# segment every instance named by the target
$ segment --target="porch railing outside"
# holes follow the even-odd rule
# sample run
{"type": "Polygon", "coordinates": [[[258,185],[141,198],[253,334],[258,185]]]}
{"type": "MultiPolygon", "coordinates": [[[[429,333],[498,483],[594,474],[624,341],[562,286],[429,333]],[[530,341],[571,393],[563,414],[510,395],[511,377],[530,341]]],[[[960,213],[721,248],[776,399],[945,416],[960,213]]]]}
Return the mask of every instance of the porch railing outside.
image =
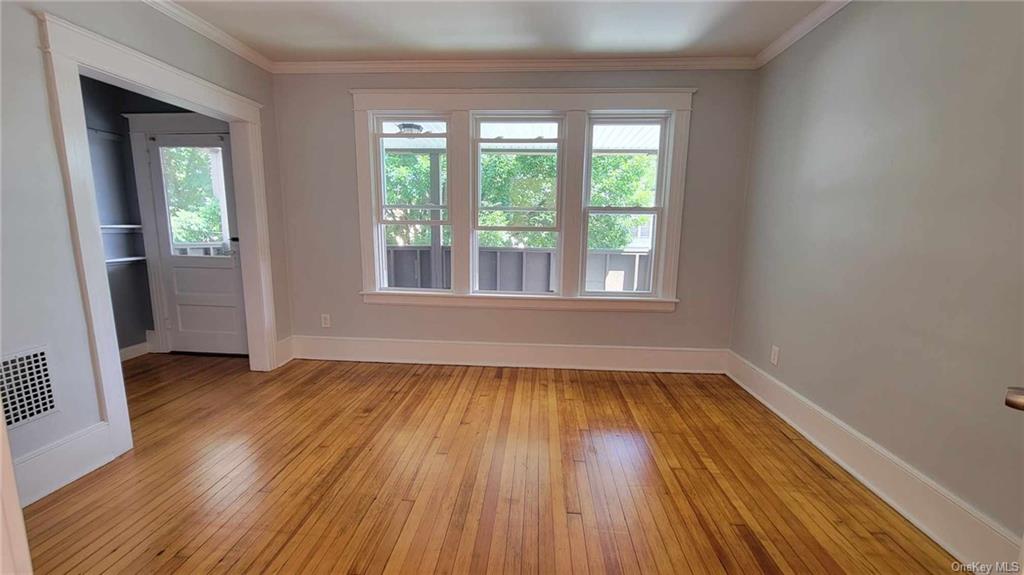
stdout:
{"type": "MultiPolygon", "coordinates": [[[[543,248],[480,248],[478,255],[478,289],[485,291],[551,293],[557,290],[559,267],[555,250],[543,248]]],[[[431,254],[431,246],[388,246],[387,251],[387,278],[389,287],[450,289],[451,267],[451,247],[443,247],[440,254],[431,254]],[[442,272],[436,279],[432,271],[439,264],[442,268],[442,272]]],[[[587,291],[650,291],[650,254],[646,252],[632,252],[617,250],[593,250],[588,253],[586,287],[587,291]]]]}
{"type": "Polygon", "coordinates": [[[173,255],[186,256],[225,256],[230,255],[230,245],[220,242],[172,242],[172,249],[173,255]]]}

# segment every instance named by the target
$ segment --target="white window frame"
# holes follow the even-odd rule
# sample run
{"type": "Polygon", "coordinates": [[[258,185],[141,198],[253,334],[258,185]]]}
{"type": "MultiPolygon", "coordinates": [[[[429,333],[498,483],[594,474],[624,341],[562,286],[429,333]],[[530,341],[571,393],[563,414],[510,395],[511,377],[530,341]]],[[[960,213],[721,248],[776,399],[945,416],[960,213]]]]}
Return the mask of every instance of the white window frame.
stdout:
{"type": "Polygon", "coordinates": [[[675,309],[686,163],[693,88],[628,90],[578,89],[426,90],[353,90],[363,282],[362,296],[365,303],[382,304],[528,309],[667,312],[675,309]],[[517,116],[561,117],[559,136],[559,188],[557,222],[559,237],[559,290],[554,294],[475,291],[476,265],[474,243],[476,224],[477,118],[501,119],[517,116]],[[592,119],[617,118],[649,119],[653,117],[665,118],[659,160],[659,215],[655,217],[652,292],[585,292],[586,215],[584,194],[589,194],[589,143],[592,119]],[[379,149],[375,137],[377,117],[443,118],[447,119],[448,209],[451,232],[451,291],[381,287],[379,253],[378,185],[382,175],[377,169],[379,149]]]}
{"type": "MultiPolygon", "coordinates": [[[[373,169],[373,219],[374,223],[373,236],[375,285],[378,292],[395,291],[399,292],[412,291],[434,293],[451,293],[452,289],[438,288],[407,288],[387,286],[387,247],[384,238],[384,225],[406,225],[451,226],[451,196],[447,197],[443,209],[448,212],[448,220],[389,220],[383,217],[387,205],[385,201],[384,179],[383,142],[388,139],[440,137],[440,134],[383,134],[382,127],[385,122],[421,122],[442,121],[446,123],[445,140],[445,154],[450,156],[449,143],[450,120],[447,114],[435,113],[397,112],[399,113],[377,113],[373,115],[371,124],[373,149],[370,155],[373,169]]],[[[451,169],[449,164],[445,179],[449,177],[451,169]]]]}
{"type": "MultiPolygon", "coordinates": [[[[471,115],[472,129],[472,141],[471,218],[472,228],[471,251],[471,294],[476,295],[497,295],[550,297],[561,295],[561,285],[553,294],[529,292],[515,292],[479,289],[479,249],[477,231],[492,231],[552,232],[558,234],[559,244],[556,249],[560,262],[562,236],[562,211],[564,191],[564,168],[565,118],[563,113],[537,112],[508,112],[472,111],[471,115]],[[555,225],[540,227],[518,226],[479,226],[479,217],[481,194],[481,143],[495,143],[496,139],[484,139],[480,137],[480,124],[489,122],[498,123],[531,122],[555,122],[558,127],[558,137],[553,140],[556,145],[556,192],[555,225]]],[[[504,140],[509,143],[528,143],[536,140],[504,140]]],[[[551,142],[551,139],[538,141],[551,142]]],[[[558,270],[559,278],[562,270],[558,270]]]]}
{"type": "Polygon", "coordinates": [[[669,152],[672,129],[672,113],[597,113],[588,114],[584,171],[585,184],[583,192],[582,221],[582,261],[579,267],[581,294],[587,297],[595,296],[639,298],[655,298],[659,295],[662,262],[658,259],[660,248],[667,239],[663,233],[665,226],[661,225],[665,214],[664,208],[671,193],[669,152]],[[591,206],[591,161],[593,157],[593,130],[596,125],[656,125],[660,126],[655,196],[653,207],[602,206],[591,206]],[[651,289],[647,291],[611,291],[586,289],[586,259],[588,248],[589,221],[592,214],[629,214],[653,214],[652,244],[650,268],[651,289]]]}

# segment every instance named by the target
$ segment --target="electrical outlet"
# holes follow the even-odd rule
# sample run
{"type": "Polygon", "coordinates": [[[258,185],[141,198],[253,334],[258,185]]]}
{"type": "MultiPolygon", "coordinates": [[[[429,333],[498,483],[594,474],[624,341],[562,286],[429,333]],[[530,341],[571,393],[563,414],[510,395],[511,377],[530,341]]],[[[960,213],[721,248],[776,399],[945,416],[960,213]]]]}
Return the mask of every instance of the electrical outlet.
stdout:
{"type": "Polygon", "coordinates": [[[770,363],[774,366],[778,365],[780,349],[778,346],[772,344],[770,354],[770,363]]]}
{"type": "Polygon", "coordinates": [[[330,314],[321,314],[321,328],[331,328],[331,318],[330,314]]]}

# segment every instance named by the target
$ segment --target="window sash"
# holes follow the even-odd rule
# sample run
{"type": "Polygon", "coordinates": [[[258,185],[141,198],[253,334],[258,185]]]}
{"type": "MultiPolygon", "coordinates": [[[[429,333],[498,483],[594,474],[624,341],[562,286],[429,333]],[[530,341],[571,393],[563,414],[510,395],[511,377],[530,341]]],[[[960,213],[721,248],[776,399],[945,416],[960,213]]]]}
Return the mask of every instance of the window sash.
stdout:
{"type": "MultiPolygon", "coordinates": [[[[670,126],[671,114],[612,114],[590,113],[587,120],[584,172],[583,206],[581,217],[581,253],[579,275],[579,293],[584,296],[621,297],[638,298],[659,296],[663,270],[660,264],[660,253],[666,240],[663,226],[664,208],[669,190],[669,162],[667,153],[672,132],[670,126]],[[658,145],[654,200],[652,206],[627,206],[591,205],[592,182],[592,160],[595,155],[614,154],[617,150],[594,150],[594,128],[601,125],[659,125],[659,140],[658,145]],[[630,291],[589,290],[586,283],[590,250],[589,241],[589,231],[591,216],[597,214],[631,214],[652,216],[651,249],[648,254],[649,266],[650,290],[630,291]]],[[[650,153],[650,150],[620,150],[625,154],[650,153]]]]}
{"type": "MultiPolygon", "coordinates": [[[[585,208],[582,223],[582,236],[580,276],[580,294],[585,296],[648,298],[658,296],[658,268],[657,263],[661,248],[659,244],[662,210],[661,208],[608,208],[602,207],[597,209],[585,208]],[[647,255],[649,259],[649,267],[650,289],[633,291],[629,290],[614,291],[610,290],[587,290],[586,284],[588,259],[591,251],[589,239],[590,216],[594,214],[626,215],[631,214],[652,216],[652,229],[650,230],[651,248],[647,255]]],[[[622,252],[626,255],[631,252],[622,252]]]]}
{"type": "Polygon", "coordinates": [[[604,209],[609,208],[614,210],[663,208],[669,189],[668,175],[670,167],[666,152],[671,136],[670,122],[672,114],[649,114],[639,113],[634,115],[623,113],[612,114],[598,113],[588,114],[584,171],[585,187],[583,193],[583,205],[585,209],[604,209]],[[592,160],[595,155],[614,155],[617,151],[626,154],[655,153],[657,157],[657,172],[655,180],[655,189],[653,206],[596,206],[591,204],[592,181],[592,160]],[[595,151],[593,147],[594,127],[601,125],[659,125],[659,142],[657,150],[616,150],[612,149],[595,151]]]}
{"type": "MultiPolygon", "coordinates": [[[[450,224],[450,211],[449,200],[444,203],[412,204],[387,202],[385,149],[384,142],[388,139],[394,139],[391,135],[383,136],[377,134],[377,162],[379,166],[376,190],[377,200],[376,219],[378,223],[398,224],[435,223],[450,224]],[[426,212],[433,211],[443,211],[449,214],[449,218],[434,218],[424,219],[420,218],[404,219],[389,218],[386,212],[390,209],[418,210],[426,212]]],[[[448,154],[447,136],[445,149],[403,150],[403,153],[418,154],[448,154]]],[[[448,179],[448,173],[437,174],[438,182],[432,181],[435,175],[431,174],[431,189],[436,183],[438,187],[437,192],[439,202],[442,196],[441,182],[448,179]]]]}
{"type": "MultiPolygon", "coordinates": [[[[452,293],[452,287],[406,287],[390,286],[388,278],[393,262],[394,254],[390,251],[386,240],[387,226],[424,226],[430,228],[432,241],[429,246],[409,246],[420,248],[430,248],[432,261],[442,262],[436,270],[431,267],[431,279],[434,284],[444,271],[443,265],[445,246],[442,239],[444,226],[449,226],[449,233],[454,233],[451,216],[450,198],[443,192],[442,183],[449,181],[451,166],[447,165],[447,171],[440,170],[440,154],[448,156],[450,152],[450,120],[446,116],[436,115],[401,116],[389,115],[375,115],[374,120],[373,146],[376,168],[374,224],[374,245],[377,289],[381,291],[406,291],[452,293]],[[438,160],[431,159],[432,164],[437,161],[438,173],[431,167],[430,197],[436,195],[437,200],[425,204],[387,203],[386,174],[386,157],[388,153],[396,153],[438,155],[438,160]],[[445,122],[445,132],[419,133],[384,132],[383,125],[387,122],[445,122]],[[402,148],[385,149],[387,140],[417,140],[444,140],[444,147],[402,148]],[[400,218],[388,217],[388,209],[414,210],[429,214],[430,218],[400,218]],[[443,213],[448,217],[439,217],[443,213]]],[[[454,278],[449,277],[447,284],[452,285],[454,278]]]]}
{"type": "MultiPolygon", "coordinates": [[[[561,232],[561,214],[564,183],[564,163],[565,123],[563,114],[543,114],[516,112],[503,113],[484,113],[472,114],[472,146],[473,178],[471,182],[472,196],[472,231],[549,232],[561,232]],[[527,206],[482,206],[482,155],[488,151],[482,147],[486,144],[554,144],[556,160],[555,208],[538,208],[527,206]],[[481,138],[480,133],[482,123],[556,123],[558,138],[481,138]],[[482,211],[531,212],[554,211],[554,224],[550,226],[516,226],[482,225],[479,220],[482,211]]],[[[473,248],[476,253],[476,234],[473,233],[473,248]]],[[[474,255],[473,275],[476,276],[476,256],[474,255]]],[[[545,150],[535,150],[539,153],[551,153],[545,150]]],[[[519,151],[510,150],[509,154],[519,151]]],[[[528,153],[532,150],[521,150],[528,153]]]]}

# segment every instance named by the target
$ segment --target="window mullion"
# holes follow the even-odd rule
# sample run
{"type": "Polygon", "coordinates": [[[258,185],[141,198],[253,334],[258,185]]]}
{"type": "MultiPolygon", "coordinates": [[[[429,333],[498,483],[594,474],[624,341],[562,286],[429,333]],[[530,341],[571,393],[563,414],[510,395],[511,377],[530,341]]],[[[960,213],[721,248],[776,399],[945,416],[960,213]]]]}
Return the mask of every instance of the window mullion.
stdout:
{"type": "Polygon", "coordinates": [[[457,294],[469,294],[471,290],[471,240],[472,234],[470,169],[473,169],[471,158],[471,136],[470,115],[468,111],[456,111],[451,114],[448,132],[448,168],[449,172],[448,205],[452,229],[451,265],[452,283],[452,291],[457,294]]]}
{"type": "Polygon", "coordinates": [[[562,154],[563,161],[562,168],[559,220],[561,227],[561,247],[560,292],[563,297],[574,297],[580,294],[583,242],[582,221],[587,122],[587,114],[582,111],[569,111],[566,115],[562,154]]]}

